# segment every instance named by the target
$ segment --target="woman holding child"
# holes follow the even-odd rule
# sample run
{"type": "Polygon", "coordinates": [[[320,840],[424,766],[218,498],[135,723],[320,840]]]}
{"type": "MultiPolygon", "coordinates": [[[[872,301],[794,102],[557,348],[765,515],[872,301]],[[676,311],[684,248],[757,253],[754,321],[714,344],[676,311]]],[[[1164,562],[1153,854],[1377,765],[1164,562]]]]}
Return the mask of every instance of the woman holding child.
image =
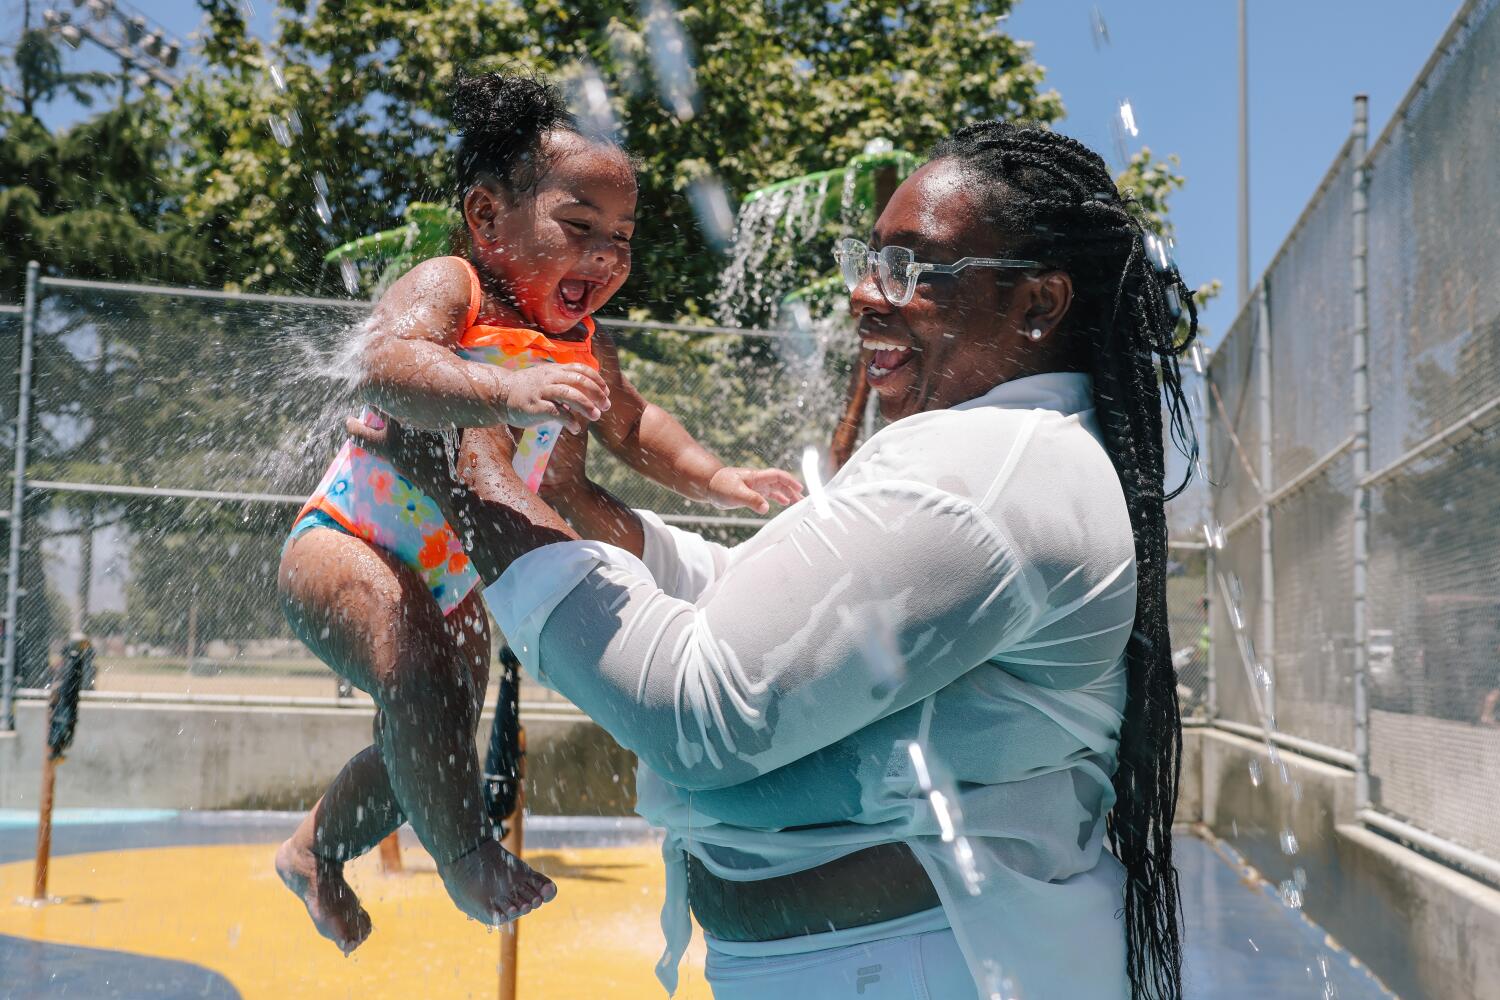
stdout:
{"type": "Polygon", "coordinates": [[[781,996],[895,998],[1009,995],[1008,982],[1029,998],[1180,998],[1181,949],[1170,837],[1180,740],[1166,620],[1161,385],[1181,433],[1184,405],[1175,362],[1196,328],[1189,291],[1170,262],[1153,259],[1149,239],[1099,157],[1075,141],[1043,130],[990,121],[957,129],[893,195],[867,245],[846,239],[837,252],[886,425],[816,494],[788,508],[749,540],[730,549],[622,505],[583,476],[584,436],[564,434],[538,498],[514,470],[515,439],[504,428],[466,432],[456,482],[437,439],[395,423],[350,423],[360,447],[392,461],[455,525],[495,618],[529,672],[576,703],[639,758],[639,812],[665,830],[667,952],[657,971],[670,989],[695,916],[709,940],[708,977],[719,1000],[781,996]],[[1177,303],[1187,302],[1189,337],[1178,338],[1177,303]]]}

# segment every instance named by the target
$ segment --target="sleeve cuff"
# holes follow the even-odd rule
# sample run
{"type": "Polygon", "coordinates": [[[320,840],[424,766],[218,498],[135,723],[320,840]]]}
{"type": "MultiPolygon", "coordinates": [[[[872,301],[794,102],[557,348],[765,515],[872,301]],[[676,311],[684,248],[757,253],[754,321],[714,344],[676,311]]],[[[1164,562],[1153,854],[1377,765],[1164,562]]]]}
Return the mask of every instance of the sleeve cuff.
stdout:
{"type": "Polygon", "coordinates": [[[641,522],[644,540],[642,558],[658,587],[671,597],[696,603],[704,590],[718,577],[720,566],[718,557],[725,549],[695,533],[667,525],[656,513],[638,508],[636,512],[641,522]]]}
{"type": "Polygon", "coordinates": [[[597,567],[610,565],[654,584],[654,578],[648,566],[626,550],[600,542],[586,540],[550,544],[531,551],[512,562],[502,575],[483,592],[485,602],[518,659],[539,682],[546,684],[544,672],[539,661],[540,635],[552,612],[583,579],[597,567]]]}

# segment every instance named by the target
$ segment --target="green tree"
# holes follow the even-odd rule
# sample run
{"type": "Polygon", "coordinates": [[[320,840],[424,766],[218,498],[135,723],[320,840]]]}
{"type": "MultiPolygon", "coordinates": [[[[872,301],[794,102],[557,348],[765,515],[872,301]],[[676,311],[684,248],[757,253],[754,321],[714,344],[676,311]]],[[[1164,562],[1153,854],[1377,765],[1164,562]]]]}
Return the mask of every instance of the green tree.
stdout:
{"type": "Polygon", "coordinates": [[[208,0],[210,72],[194,76],[177,94],[187,176],[186,214],[221,243],[230,282],[257,288],[305,288],[319,281],[321,255],[331,244],[397,225],[407,200],[448,200],[446,90],[456,71],[510,67],[549,73],[567,82],[595,72],[606,86],[622,138],[640,159],[641,205],[635,274],[619,304],[661,318],[705,313],[723,259],[704,241],[687,190],[709,172],[721,179],[732,201],[755,185],[841,165],[877,135],[908,149],[924,149],[961,119],[1001,115],[1053,121],[1062,109],[1024,45],[997,30],[1007,0],[915,0],[895,14],[877,0],[852,0],[836,5],[806,0],[748,4],[710,0],[682,6],[678,23],[695,58],[695,91],[675,103],[660,96],[673,79],[652,66],[652,47],[667,10],[615,0],[497,4],[481,0],[283,4],[277,39],[269,47],[246,35],[236,2],[208,0]],[[313,214],[315,171],[326,177],[333,222],[324,224],[313,214]],[[273,83],[273,65],[287,89],[273,83]]]}

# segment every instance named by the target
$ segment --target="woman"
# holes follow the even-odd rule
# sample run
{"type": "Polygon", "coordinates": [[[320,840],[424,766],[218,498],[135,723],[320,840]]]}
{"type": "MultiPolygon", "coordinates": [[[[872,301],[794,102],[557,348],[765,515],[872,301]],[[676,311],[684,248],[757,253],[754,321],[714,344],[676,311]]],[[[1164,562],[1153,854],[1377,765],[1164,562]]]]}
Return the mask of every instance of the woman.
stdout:
{"type": "Polygon", "coordinates": [[[1180,997],[1177,889],[1170,854],[1180,738],[1165,612],[1165,543],[1160,373],[1180,440],[1187,440],[1176,360],[1197,329],[1188,288],[1154,248],[1097,154],[1058,134],[992,121],[959,129],[897,190],[873,230],[878,254],[847,240],[839,253],[886,426],[822,490],[731,550],[624,507],[584,479],[578,441],[539,501],[509,471],[505,436],[469,437],[463,462],[468,490],[454,489],[441,453],[411,432],[350,427],[442,497],[465,527],[490,607],[524,664],[640,756],[639,810],[666,833],[668,949],[658,972],[670,989],[690,933],[688,905],[709,937],[708,977],[719,999],[777,996],[947,997],[1010,995],[1011,984],[1029,998],[1180,997]],[[1188,303],[1187,336],[1177,337],[1176,302],[1188,303]]]}

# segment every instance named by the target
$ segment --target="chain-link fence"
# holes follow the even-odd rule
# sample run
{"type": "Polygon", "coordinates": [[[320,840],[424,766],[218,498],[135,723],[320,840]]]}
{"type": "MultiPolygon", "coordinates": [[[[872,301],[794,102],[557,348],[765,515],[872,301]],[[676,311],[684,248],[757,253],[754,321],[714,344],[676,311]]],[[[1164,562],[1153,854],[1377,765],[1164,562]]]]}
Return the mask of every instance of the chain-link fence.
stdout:
{"type": "Polygon", "coordinates": [[[1223,537],[1211,555],[1228,601],[1215,605],[1213,635],[1218,718],[1258,726],[1256,666],[1270,672],[1266,707],[1281,735],[1355,767],[1368,793],[1368,821],[1454,844],[1453,857],[1500,859],[1500,815],[1494,803],[1500,768],[1500,434],[1500,265],[1493,246],[1500,229],[1500,122],[1492,101],[1500,59],[1500,1],[1470,0],[1384,134],[1366,152],[1360,123],[1211,362],[1209,411],[1213,519],[1208,532],[1223,537]],[[1236,641],[1235,618],[1256,646],[1250,651],[1236,641]]]}
{"type": "MultiPolygon", "coordinates": [[[[28,439],[19,567],[15,677],[20,690],[42,687],[62,644],[72,635],[88,636],[96,648],[98,690],[162,695],[328,697],[336,691],[334,676],[293,637],[282,615],[275,584],[281,546],[293,517],[336,450],[345,416],[355,411],[346,346],[369,307],[364,303],[229,294],[41,278],[35,294],[28,439]]],[[[848,380],[853,343],[830,334],[743,331],[708,334],[619,322],[612,331],[628,375],[647,397],[678,416],[701,441],[732,463],[798,468],[803,447],[826,445],[848,380]]],[[[634,475],[598,447],[591,449],[591,474],[629,502],[730,540],[747,534],[761,521],[744,511],[720,511],[685,500],[634,475]]],[[[9,436],[3,441],[7,488],[11,483],[17,388],[0,397],[9,436]]],[[[22,313],[0,311],[0,344],[18,356],[22,313]]]]}
{"type": "MultiPolygon", "coordinates": [[[[231,294],[41,278],[36,292],[15,666],[20,689],[41,688],[63,642],[78,633],[95,643],[98,691],[165,696],[327,698],[337,689],[333,675],[294,638],[282,617],[274,583],[281,546],[292,517],[321,474],[342,435],[343,417],[356,410],[344,347],[369,307],[364,303],[231,294]]],[[[854,346],[835,331],[707,333],[615,321],[611,326],[625,370],[644,395],[681,419],[697,438],[730,462],[800,470],[805,447],[825,447],[843,403],[854,346]]],[[[1184,716],[1206,715],[1208,651],[1204,545],[1197,539],[1173,543],[1168,603],[1184,716]]],[[[628,471],[599,447],[590,453],[590,474],[627,502],[729,540],[744,537],[761,522],[744,511],[717,511],[685,500],[628,471]]],[[[0,395],[8,436],[1,441],[7,488],[11,481],[18,379],[0,395]]],[[[22,315],[0,311],[0,340],[17,370],[22,315]]],[[[1200,490],[1173,501],[1174,521],[1194,532],[1204,498],[1200,490]]]]}

